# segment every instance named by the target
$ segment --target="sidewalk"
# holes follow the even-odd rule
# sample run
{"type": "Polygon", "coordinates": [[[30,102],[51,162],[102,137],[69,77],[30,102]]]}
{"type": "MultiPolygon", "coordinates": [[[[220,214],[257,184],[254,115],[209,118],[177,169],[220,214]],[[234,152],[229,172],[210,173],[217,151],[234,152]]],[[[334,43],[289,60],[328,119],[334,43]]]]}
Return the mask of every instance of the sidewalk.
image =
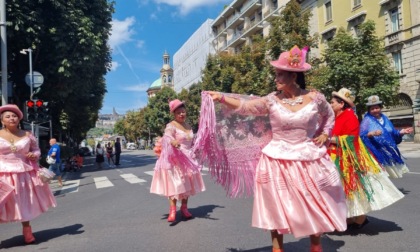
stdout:
{"type": "Polygon", "coordinates": [[[403,142],[399,144],[398,147],[401,152],[408,152],[419,151],[420,149],[420,143],[408,142],[403,142]]]}

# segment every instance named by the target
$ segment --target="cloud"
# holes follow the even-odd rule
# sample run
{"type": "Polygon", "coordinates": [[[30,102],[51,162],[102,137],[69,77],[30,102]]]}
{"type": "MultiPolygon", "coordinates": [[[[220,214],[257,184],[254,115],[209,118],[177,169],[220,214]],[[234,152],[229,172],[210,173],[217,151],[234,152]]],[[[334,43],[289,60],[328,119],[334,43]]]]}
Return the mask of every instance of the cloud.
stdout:
{"type": "Polygon", "coordinates": [[[181,15],[186,15],[194,9],[201,7],[207,6],[216,5],[220,3],[229,3],[232,1],[230,0],[215,0],[211,1],[207,0],[153,0],[155,3],[160,4],[165,4],[178,7],[181,15]]]}
{"type": "Polygon", "coordinates": [[[142,48],[144,47],[145,41],[143,40],[138,40],[136,44],[136,47],[141,49],[142,48]]]}
{"type": "Polygon", "coordinates": [[[125,43],[129,42],[133,40],[132,37],[135,33],[135,32],[132,27],[135,23],[135,17],[128,17],[121,21],[114,18],[111,22],[112,27],[111,30],[111,34],[108,42],[111,48],[114,49],[119,46],[125,43]]]}
{"type": "Polygon", "coordinates": [[[111,71],[116,71],[116,70],[120,65],[121,67],[121,64],[115,61],[112,61],[111,66],[111,71]]]}
{"type": "Polygon", "coordinates": [[[122,90],[132,92],[144,92],[149,88],[150,84],[146,83],[142,83],[140,84],[135,85],[131,86],[128,86],[122,87],[122,90]]]}

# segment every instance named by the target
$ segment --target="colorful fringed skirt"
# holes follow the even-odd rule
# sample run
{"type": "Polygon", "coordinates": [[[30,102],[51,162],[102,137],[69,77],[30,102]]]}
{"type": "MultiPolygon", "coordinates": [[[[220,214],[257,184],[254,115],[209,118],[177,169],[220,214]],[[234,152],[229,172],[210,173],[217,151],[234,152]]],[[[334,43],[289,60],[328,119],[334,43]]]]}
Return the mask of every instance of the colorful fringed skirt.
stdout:
{"type": "Polygon", "coordinates": [[[331,157],[340,173],[346,197],[347,207],[347,218],[364,215],[370,212],[382,209],[394,203],[405,196],[395,186],[389,178],[387,172],[385,172],[373,156],[367,149],[359,137],[349,136],[341,136],[337,138],[338,142],[337,146],[332,145],[329,150],[331,157]]]}

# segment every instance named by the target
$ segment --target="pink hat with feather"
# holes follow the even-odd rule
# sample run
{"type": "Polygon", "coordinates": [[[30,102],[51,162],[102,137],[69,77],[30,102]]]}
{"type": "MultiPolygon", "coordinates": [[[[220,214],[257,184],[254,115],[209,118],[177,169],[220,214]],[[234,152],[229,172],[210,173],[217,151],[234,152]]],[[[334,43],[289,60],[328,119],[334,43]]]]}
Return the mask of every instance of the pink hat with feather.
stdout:
{"type": "Polygon", "coordinates": [[[270,60],[270,64],[277,69],[293,72],[305,72],[311,69],[311,65],[307,63],[306,62],[306,57],[309,47],[305,47],[301,50],[296,44],[290,51],[281,53],[278,59],[279,60],[271,61],[270,60]]]}

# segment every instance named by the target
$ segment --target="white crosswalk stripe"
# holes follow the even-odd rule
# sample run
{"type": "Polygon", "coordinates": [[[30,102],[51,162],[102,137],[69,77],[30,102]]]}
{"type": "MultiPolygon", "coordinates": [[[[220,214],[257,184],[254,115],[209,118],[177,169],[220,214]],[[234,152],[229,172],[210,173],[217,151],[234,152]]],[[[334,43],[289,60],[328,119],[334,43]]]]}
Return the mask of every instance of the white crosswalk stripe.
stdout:
{"type": "Polygon", "coordinates": [[[106,177],[105,176],[103,177],[95,177],[94,179],[95,185],[97,189],[103,188],[110,187],[114,186],[112,182],[106,177]]]}
{"type": "Polygon", "coordinates": [[[141,183],[147,182],[146,180],[138,178],[138,177],[133,174],[129,173],[130,174],[121,174],[120,176],[126,180],[128,182],[132,184],[141,183]]]}

